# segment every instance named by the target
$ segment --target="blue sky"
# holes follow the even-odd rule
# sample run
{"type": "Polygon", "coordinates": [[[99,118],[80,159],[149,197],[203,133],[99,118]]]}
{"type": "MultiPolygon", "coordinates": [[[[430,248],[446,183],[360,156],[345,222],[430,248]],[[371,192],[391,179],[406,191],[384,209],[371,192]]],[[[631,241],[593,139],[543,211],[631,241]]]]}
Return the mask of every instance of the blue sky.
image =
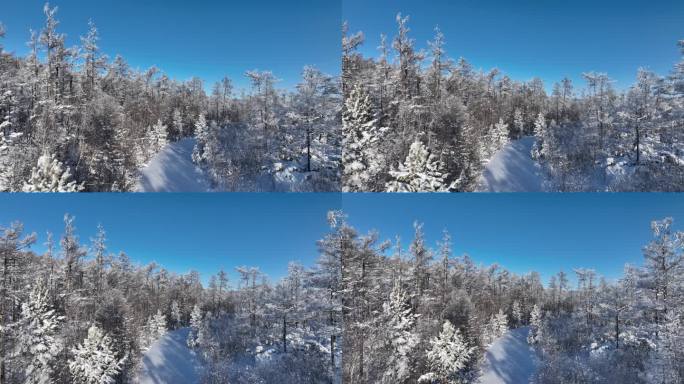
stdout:
{"type": "Polygon", "coordinates": [[[435,246],[445,228],[452,234],[455,256],[467,252],[475,261],[486,265],[497,263],[517,273],[537,270],[546,279],[561,269],[568,272],[577,267],[593,268],[608,278],[620,277],[625,263],[642,264],[642,247],[651,240],[650,221],[670,216],[675,219],[675,229],[684,230],[684,195],[651,193],[536,194],[530,193],[506,194],[302,194],[259,193],[189,194],[100,194],[69,195],[47,194],[0,194],[0,226],[15,220],[23,221],[27,232],[36,232],[40,238],[34,250],[42,252],[46,231],[54,232],[56,240],[62,233],[64,212],[74,214],[81,243],[89,243],[99,222],[107,229],[109,250],[113,252],[126,251],[133,260],[142,264],[155,261],[171,271],[183,273],[196,268],[205,280],[220,268],[225,268],[235,280],[234,267],[242,265],[258,266],[275,281],[285,275],[288,261],[295,260],[312,267],[318,256],[316,242],[329,231],[325,216],[328,210],[342,207],[349,216],[349,222],[363,233],[375,228],[383,239],[393,239],[399,235],[405,248],[413,238],[413,221],[423,222],[428,245],[435,246]]]}
{"type": "MultiPolygon", "coordinates": [[[[101,49],[112,57],[120,53],[132,66],[144,69],[155,65],[174,78],[184,81],[194,75],[202,78],[210,85],[224,75],[231,77],[236,85],[245,87],[249,84],[244,77],[244,71],[253,69],[270,70],[281,80],[280,87],[291,88],[299,81],[302,66],[313,65],[330,74],[339,74],[339,31],[341,8],[339,1],[302,0],[293,1],[267,0],[233,1],[205,0],[194,2],[179,0],[100,0],[96,1],[74,0],[53,0],[49,4],[58,6],[59,31],[67,34],[68,46],[80,44],[79,36],[86,35],[88,19],[92,19],[99,28],[101,49]]],[[[2,0],[0,19],[7,27],[7,35],[4,44],[6,50],[23,54],[27,52],[26,43],[30,38],[29,29],[38,30],[42,28],[44,17],[42,11],[44,0],[2,0]]]]}
{"type": "Polygon", "coordinates": [[[423,222],[427,241],[434,247],[445,229],[450,232],[454,243],[454,254],[460,255],[466,252],[477,262],[487,265],[497,263],[516,273],[524,273],[536,269],[547,282],[548,277],[562,269],[568,273],[578,267],[594,268],[597,272],[611,279],[621,276],[625,262],[641,265],[643,258],[641,250],[651,239],[650,221],[668,216],[674,217],[674,227],[684,231],[684,194],[588,193],[566,194],[540,193],[486,194],[471,193],[467,194],[395,194],[343,195],[343,208],[349,216],[349,222],[362,232],[377,228],[381,238],[394,240],[395,234],[400,236],[405,248],[413,238],[413,221],[423,222]]]}
{"type": "Polygon", "coordinates": [[[419,48],[427,48],[426,42],[433,37],[435,24],[445,33],[447,54],[455,60],[462,56],[478,68],[487,70],[496,67],[516,80],[526,80],[536,76],[542,78],[549,89],[551,83],[567,75],[580,86],[582,72],[592,71],[607,72],[616,82],[615,87],[628,88],[634,81],[637,69],[643,66],[665,75],[681,57],[676,42],[684,38],[684,1],[678,0],[639,1],[635,0],[577,0],[573,1],[555,0],[428,0],[344,0],[343,18],[349,22],[351,31],[363,30],[367,38],[361,52],[367,56],[376,56],[381,33],[387,34],[389,39],[394,37],[396,29],[395,15],[399,12],[410,17],[411,34],[419,48]]]}
{"type": "Polygon", "coordinates": [[[26,233],[35,232],[40,237],[33,249],[42,253],[47,231],[51,231],[57,241],[63,232],[63,216],[67,212],[75,216],[75,223],[81,243],[89,243],[96,233],[97,224],[102,224],[107,232],[109,251],[117,253],[124,250],[136,263],[145,264],[154,261],[172,272],[185,273],[192,269],[199,271],[206,283],[209,276],[224,267],[235,283],[234,267],[243,265],[260,267],[274,281],[286,275],[288,261],[298,261],[307,266],[313,266],[318,257],[317,243],[328,231],[326,216],[327,210],[340,208],[340,196],[333,194],[263,194],[257,193],[203,194],[115,194],[100,193],[71,195],[45,194],[0,194],[0,224],[5,226],[14,221],[23,221],[26,233]]]}

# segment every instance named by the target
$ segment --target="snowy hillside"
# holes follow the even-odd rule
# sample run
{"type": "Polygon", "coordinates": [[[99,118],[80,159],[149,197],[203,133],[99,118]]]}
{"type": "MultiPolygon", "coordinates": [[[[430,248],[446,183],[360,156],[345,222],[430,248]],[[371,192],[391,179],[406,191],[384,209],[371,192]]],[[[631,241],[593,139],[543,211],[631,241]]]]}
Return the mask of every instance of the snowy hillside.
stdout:
{"type": "Polygon", "coordinates": [[[535,141],[534,137],[528,136],[512,142],[503,147],[500,151],[495,154],[487,164],[478,182],[478,191],[485,192],[542,192],[542,178],[540,166],[531,158],[531,151],[535,141]]]}
{"type": "Polygon", "coordinates": [[[192,161],[192,153],[196,140],[193,138],[185,138],[168,145],[151,160],[141,172],[141,176],[136,187],[136,191],[141,192],[206,192],[209,186],[205,176],[195,165],[192,161]]]}
{"type": "Polygon", "coordinates": [[[137,382],[141,384],[191,384],[200,382],[199,367],[199,361],[195,354],[187,347],[186,340],[189,332],[189,328],[183,328],[178,330],[168,332],[165,336],[158,340],[144,353],[138,377],[137,382]]]}
{"type": "Polygon", "coordinates": [[[482,372],[477,382],[479,384],[521,384],[529,382],[536,369],[536,364],[533,350],[528,344],[526,340],[529,331],[529,327],[521,327],[523,328],[513,329],[495,341],[487,348],[481,368],[482,372]]]}

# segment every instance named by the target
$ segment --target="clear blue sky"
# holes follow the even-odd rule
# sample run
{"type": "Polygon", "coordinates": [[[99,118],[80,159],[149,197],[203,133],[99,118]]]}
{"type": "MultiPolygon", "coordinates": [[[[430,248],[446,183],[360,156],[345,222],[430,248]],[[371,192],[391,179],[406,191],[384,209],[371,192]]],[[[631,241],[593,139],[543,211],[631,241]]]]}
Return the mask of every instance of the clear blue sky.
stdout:
{"type": "MultiPolygon", "coordinates": [[[[101,49],[112,57],[119,53],[134,67],[145,69],[155,65],[174,78],[184,81],[194,75],[202,78],[210,84],[227,74],[239,86],[248,86],[243,72],[253,69],[270,70],[281,80],[280,87],[292,88],[299,80],[303,65],[314,65],[325,72],[335,75],[339,73],[339,28],[341,16],[340,0],[299,0],[295,1],[265,0],[232,1],[214,0],[188,1],[178,0],[53,0],[49,4],[60,7],[57,16],[61,23],[58,30],[67,34],[68,46],[80,44],[79,36],[86,35],[88,19],[92,19],[99,28],[101,49]]],[[[0,21],[7,26],[7,35],[4,44],[6,50],[23,54],[27,52],[26,43],[30,38],[29,29],[41,30],[44,18],[42,11],[44,0],[2,0],[0,7],[0,21]]]]}
{"type": "Polygon", "coordinates": [[[185,273],[192,269],[199,271],[205,283],[209,276],[224,267],[235,283],[234,267],[243,265],[260,267],[274,282],[287,274],[288,261],[298,261],[307,266],[313,266],[318,257],[317,241],[329,231],[326,219],[327,210],[340,208],[340,196],[335,194],[282,194],[238,193],[216,194],[211,193],[193,194],[116,194],[98,193],[65,195],[53,194],[0,194],[0,224],[5,226],[14,220],[23,222],[27,233],[36,232],[39,238],[34,250],[41,252],[45,249],[46,231],[51,231],[57,242],[63,231],[63,215],[68,212],[76,217],[75,223],[81,242],[88,244],[95,235],[98,222],[107,232],[109,250],[113,252],[125,251],[134,262],[145,264],[154,261],[172,272],[185,273]]]}
{"type": "Polygon", "coordinates": [[[126,251],[134,261],[145,264],[154,260],[171,271],[183,273],[196,268],[205,279],[222,267],[231,272],[234,281],[234,267],[242,265],[258,266],[275,281],[286,274],[288,261],[297,260],[308,266],[313,265],[318,256],[316,242],[328,232],[327,210],[344,208],[351,224],[364,233],[371,229],[378,230],[382,239],[393,239],[399,234],[406,248],[413,237],[413,221],[423,222],[428,244],[435,246],[445,228],[452,234],[456,256],[468,252],[477,263],[488,265],[496,262],[516,273],[538,270],[545,279],[562,269],[568,272],[577,267],[593,268],[608,278],[620,277],[625,263],[642,264],[642,248],[651,239],[650,220],[672,216],[675,220],[675,228],[684,230],[684,195],[651,193],[529,194],[300,194],[257,193],[237,194],[100,194],[69,195],[47,194],[0,194],[0,225],[16,220],[24,222],[27,232],[36,232],[40,238],[34,250],[42,251],[46,231],[54,232],[56,240],[63,230],[63,214],[68,212],[76,216],[76,225],[82,242],[87,243],[95,235],[97,223],[101,223],[108,232],[110,252],[126,251]]]}
{"type": "Polygon", "coordinates": [[[489,194],[399,194],[343,195],[343,206],[351,224],[364,233],[373,228],[379,231],[381,239],[394,239],[395,235],[400,235],[405,248],[413,238],[413,221],[423,222],[427,241],[434,247],[446,228],[451,234],[456,256],[466,252],[478,263],[488,264],[497,263],[516,273],[525,273],[532,270],[539,271],[545,280],[562,269],[572,275],[572,269],[579,267],[593,268],[599,273],[611,279],[621,276],[625,262],[641,265],[643,258],[641,250],[651,239],[650,221],[668,216],[674,217],[674,227],[684,231],[684,195],[651,193],[637,194],[583,193],[571,194],[535,193],[489,194]]]}
{"type": "Polygon", "coordinates": [[[410,16],[411,35],[419,48],[427,48],[426,42],[433,38],[435,24],[445,33],[447,54],[454,59],[464,57],[478,68],[487,70],[496,67],[516,80],[526,80],[536,76],[542,78],[549,89],[551,83],[567,76],[580,85],[582,72],[592,71],[607,72],[616,82],[615,87],[626,88],[633,83],[638,68],[644,66],[665,76],[681,57],[676,42],[684,37],[684,0],[641,1],[637,0],[515,0],[374,0],[344,0],[343,18],[349,22],[351,31],[363,30],[367,39],[361,51],[365,56],[376,56],[381,33],[387,34],[389,40],[395,36],[396,26],[395,17],[398,12],[410,16]]]}

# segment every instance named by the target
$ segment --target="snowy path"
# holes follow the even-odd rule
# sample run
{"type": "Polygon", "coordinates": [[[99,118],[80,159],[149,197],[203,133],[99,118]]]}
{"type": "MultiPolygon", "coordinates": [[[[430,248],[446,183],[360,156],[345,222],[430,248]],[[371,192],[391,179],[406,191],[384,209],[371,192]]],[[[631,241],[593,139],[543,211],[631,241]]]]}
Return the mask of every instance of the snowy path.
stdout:
{"type": "Polygon", "coordinates": [[[136,191],[141,192],[206,192],[209,187],[206,178],[203,174],[195,165],[192,161],[192,151],[195,144],[195,138],[186,138],[176,142],[172,143],[168,145],[152,159],[146,167],[141,172],[141,176],[136,187],[136,191]]]}
{"type": "Polygon", "coordinates": [[[485,167],[479,181],[477,190],[483,192],[542,192],[542,178],[538,164],[532,159],[530,153],[535,141],[533,137],[527,136],[508,144],[493,156],[485,167]]]}
{"type": "Polygon", "coordinates": [[[186,346],[186,339],[190,328],[183,328],[178,330],[169,332],[163,337],[155,342],[143,356],[140,370],[138,374],[137,383],[142,384],[190,384],[199,383],[200,379],[198,371],[199,365],[198,359],[190,349],[186,346]]]}
{"type": "Polygon", "coordinates": [[[529,382],[536,369],[534,352],[527,343],[526,339],[529,331],[529,326],[511,330],[506,334],[498,339],[487,348],[481,368],[482,373],[477,382],[479,384],[525,384],[529,382]]]}

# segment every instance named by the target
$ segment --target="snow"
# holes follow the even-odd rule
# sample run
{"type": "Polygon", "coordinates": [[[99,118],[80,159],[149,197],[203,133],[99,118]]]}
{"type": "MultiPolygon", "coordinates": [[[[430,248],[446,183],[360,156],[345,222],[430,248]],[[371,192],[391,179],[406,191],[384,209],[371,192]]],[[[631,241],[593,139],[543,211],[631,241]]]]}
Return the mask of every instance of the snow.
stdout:
{"type": "Polygon", "coordinates": [[[529,383],[536,369],[536,360],[533,348],[529,346],[526,340],[529,331],[529,327],[523,327],[511,330],[501,337],[495,340],[487,349],[481,367],[481,375],[476,383],[481,384],[518,384],[529,383]]]}
{"type": "Polygon", "coordinates": [[[141,176],[136,186],[135,190],[139,192],[206,192],[210,188],[207,179],[203,173],[192,161],[192,151],[196,142],[196,138],[184,138],[177,142],[171,143],[166,146],[150,161],[146,167],[141,170],[141,176]]]}
{"type": "Polygon", "coordinates": [[[149,349],[144,353],[136,382],[140,384],[191,384],[200,382],[199,360],[195,353],[187,347],[186,341],[190,328],[183,328],[181,329],[169,332],[151,345],[149,349]]]}
{"type": "Polygon", "coordinates": [[[541,167],[531,158],[531,151],[535,141],[535,137],[527,136],[518,140],[511,142],[494,155],[487,164],[478,182],[478,186],[477,190],[481,192],[541,192],[543,179],[541,173],[541,167]]]}

